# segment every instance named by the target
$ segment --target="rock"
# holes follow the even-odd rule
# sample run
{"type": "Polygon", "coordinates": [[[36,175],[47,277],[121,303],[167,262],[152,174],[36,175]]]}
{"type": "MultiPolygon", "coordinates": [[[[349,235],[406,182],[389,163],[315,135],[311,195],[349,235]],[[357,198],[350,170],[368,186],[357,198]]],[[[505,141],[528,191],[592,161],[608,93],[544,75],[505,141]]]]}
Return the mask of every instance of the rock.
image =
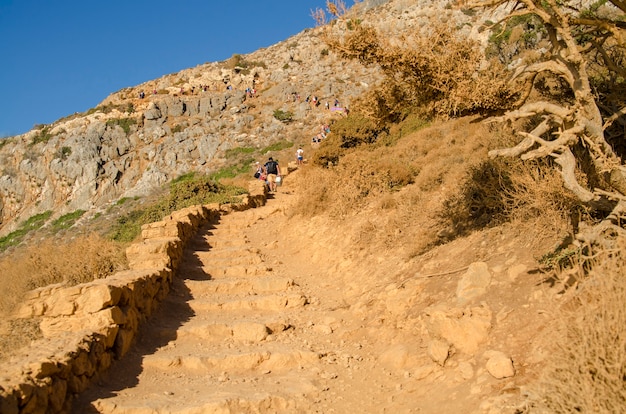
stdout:
{"type": "Polygon", "coordinates": [[[390,347],[379,357],[380,362],[390,367],[398,369],[407,368],[418,365],[418,357],[415,352],[411,352],[407,346],[401,344],[390,347]]]}
{"type": "Polygon", "coordinates": [[[149,120],[154,120],[160,118],[162,116],[161,112],[159,108],[156,104],[152,103],[151,103],[149,108],[144,113],[144,117],[149,120]]]}
{"type": "Polygon", "coordinates": [[[450,351],[450,345],[446,342],[439,340],[432,340],[428,346],[428,354],[430,358],[441,366],[445,366],[445,362],[448,358],[450,351]]]}
{"type": "Polygon", "coordinates": [[[333,333],[333,330],[330,326],[326,325],[313,325],[315,326],[313,328],[315,332],[319,334],[328,335],[333,333]]]}
{"type": "Polygon", "coordinates": [[[472,366],[469,362],[464,361],[464,362],[459,363],[458,370],[458,371],[460,375],[463,380],[467,380],[471,379],[474,375],[474,370],[472,366]]]}
{"type": "Polygon", "coordinates": [[[458,301],[462,305],[470,303],[473,300],[485,294],[487,288],[491,282],[492,276],[489,270],[487,263],[481,262],[477,262],[471,264],[466,272],[462,277],[458,283],[456,292],[458,301]]]}
{"type": "Polygon", "coordinates": [[[491,326],[492,312],[486,305],[464,309],[454,308],[448,309],[442,305],[435,307],[425,309],[425,321],[427,330],[432,338],[443,338],[455,347],[455,349],[467,354],[472,355],[476,352],[480,344],[486,341],[491,326]]]}
{"type": "Polygon", "coordinates": [[[502,352],[498,351],[488,351],[484,353],[484,357],[487,358],[486,367],[487,371],[495,378],[499,379],[511,377],[515,375],[512,359],[502,352]]]}
{"type": "Polygon", "coordinates": [[[514,282],[521,274],[526,272],[527,270],[527,266],[523,264],[518,264],[516,265],[511,267],[508,271],[508,277],[511,282],[514,282]]]}
{"type": "Polygon", "coordinates": [[[233,336],[236,340],[243,341],[259,342],[265,339],[269,333],[266,325],[259,323],[239,323],[233,327],[233,336]]]}

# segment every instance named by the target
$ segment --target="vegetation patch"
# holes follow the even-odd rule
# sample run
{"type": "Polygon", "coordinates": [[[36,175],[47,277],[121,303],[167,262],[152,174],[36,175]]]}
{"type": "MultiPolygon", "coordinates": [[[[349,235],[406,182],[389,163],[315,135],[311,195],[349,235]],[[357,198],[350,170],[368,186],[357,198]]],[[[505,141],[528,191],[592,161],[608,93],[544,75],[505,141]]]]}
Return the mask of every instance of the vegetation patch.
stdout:
{"type": "Polygon", "coordinates": [[[76,210],[76,211],[64,215],[58,218],[52,222],[52,230],[55,232],[62,230],[67,229],[73,226],[76,221],[85,213],[85,210],[76,210]]]}
{"type": "Polygon", "coordinates": [[[245,59],[242,55],[238,54],[234,54],[231,58],[226,61],[226,67],[230,69],[234,70],[244,75],[248,75],[254,67],[258,67],[266,69],[267,65],[263,62],[259,62],[249,61],[245,59]]]}
{"type": "Polygon", "coordinates": [[[228,160],[229,159],[237,158],[243,155],[248,155],[253,153],[257,150],[256,149],[252,147],[235,147],[237,148],[232,148],[225,151],[225,156],[228,160]]]}
{"type": "Polygon", "coordinates": [[[133,118],[114,118],[106,121],[106,126],[111,127],[119,126],[127,134],[129,134],[131,130],[131,126],[137,124],[137,120],[133,118]]]}
{"type": "Polygon", "coordinates": [[[64,146],[59,150],[58,157],[59,159],[65,160],[71,155],[72,151],[71,147],[65,146],[64,146]]]}
{"type": "Polygon", "coordinates": [[[132,242],[140,233],[143,224],[159,221],[173,212],[190,206],[214,203],[230,203],[238,201],[237,197],[248,192],[239,187],[221,185],[210,176],[199,176],[194,173],[189,173],[172,180],[169,186],[169,194],[159,201],[143,209],[137,209],[119,218],[117,224],[109,235],[111,239],[122,242],[132,242]]]}
{"type": "Polygon", "coordinates": [[[31,145],[35,145],[39,143],[47,143],[50,139],[54,137],[54,135],[50,132],[52,127],[48,126],[37,126],[34,128],[40,127],[37,132],[33,137],[32,142],[31,140],[31,145]]]}
{"type": "Polygon", "coordinates": [[[268,146],[261,149],[260,153],[264,155],[265,154],[272,152],[276,152],[293,147],[294,143],[289,141],[282,140],[271,144],[268,146]]]}
{"type": "Polygon", "coordinates": [[[85,115],[90,115],[97,112],[101,112],[105,114],[110,114],[114,109],[122,113],[126,113],[131,114],[135,112],[135,108],[133,102],[128,103],[114,104],[109,104],[97,106],[98,107],[88,109],[85,113],[85,115]]]}
{"type": "Polygon", "coordinates": [[[564,303],[553,310],[552,317],[555,321],[552,345],[548,350],[550,357],[546,360],[545,369],[539,382],[533,386],[532,399],[537,412],[565,413],[582,412],[620,412],[626,403],[626,391],[624,384],[626,377],[626,357],[624,342],[626,335],[626,308],[623,301],[626,296],[626,280],[623,254],[626,250],[626,240],[622,234],[615,242],[619,248],[614,251],[605,250],[591,251],[566,274],[567,278],[575,280],[577,285],[576,294],[566,295],[564,303]]]}
{"type": "Polygon", "coordinates": [[[284,111],[281,109],[275,109],[273,113],[273,117],[279,121],[286,123],[293,121],[294,115],[294,113],[290,111],[284,111]]]}
{"type": "Polygon", "coordinates": [[[24,238],[29,233],[42,227],[52,214],[52,211],[46,211],[46,212],[35,215],[31,217],[20,225],[18,229],[5,236],[0,238],[0,251],[4,251],[9,247],[18,245],[24,238]]]}

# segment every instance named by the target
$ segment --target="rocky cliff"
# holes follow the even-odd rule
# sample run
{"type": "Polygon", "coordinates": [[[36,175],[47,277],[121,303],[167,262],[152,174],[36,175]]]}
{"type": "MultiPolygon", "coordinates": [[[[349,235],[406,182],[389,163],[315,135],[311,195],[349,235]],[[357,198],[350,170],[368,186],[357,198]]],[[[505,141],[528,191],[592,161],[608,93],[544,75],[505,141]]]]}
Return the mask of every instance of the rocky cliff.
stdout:
{"type": "MultiPolygon", "coordinates": [[[[0,233],[5,234],[32,215],[50,210],[54,211],[54,217],[80,209],[94,214],[100,208],[123,197],[147,194],[177,176],[192,171],[209,173],[226,165],[225,151],[237,147],[263,148],[276,141],[307,142],[316,133],[318,125],[330,116],[324,102],[338,99],[345,107],[381,78],[376,68],[365,68],[354,62],[341,61],[320,38],[320,28],[307,30],[273,46],[245,55],[235,55],[227,61],[204,64],[121,90],[111,95],[95,108],[81,114],[72,115],[19,136],[3,140],[0,149],[0,233]],[[272,116],[277,109],[294,113],[293,121],[285,124],[272,116]],[[317,96],[322,104],[315,108],[304,101],[307,95],[317,96]],[[257,91],[255,97],[245,92],[249,87],[257,91]],[[301,100],[292,100],[297,93],[301,100]]],[[[341,36],[356,22],[366,22],[393,33],[400,33],[413,27],[424,27],[434,18],[456,22],[470,35],[477,35],[481,19],[435,1],[397,1],[358,3],[349,16],[333,24],[334,35],[341,36]]]]}

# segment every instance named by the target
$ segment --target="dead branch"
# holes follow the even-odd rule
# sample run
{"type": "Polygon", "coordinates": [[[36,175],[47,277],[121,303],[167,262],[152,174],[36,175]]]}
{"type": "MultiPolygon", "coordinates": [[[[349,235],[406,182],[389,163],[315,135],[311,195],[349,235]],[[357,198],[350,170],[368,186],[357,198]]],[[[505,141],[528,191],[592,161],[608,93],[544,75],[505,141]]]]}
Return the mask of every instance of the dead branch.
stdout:
{"type": "Polygon", "coordinates": [[[569,148],[564,148],[560,154],[554,157],[556,163],[561,166],[561,175],[564,181],[565,187],[571,191],[583,202],[590,202],[597,199],[597,196],[579,184],[576,178],[575,169],[576,171],[576,159],[569,148]]]}
{"type": "Polygon", "coordinates": [[[492,158],[501,157],[517,157],[529,150],[536,142],[536,138],[550,130],[550,120],[547,116],[534,130],[529,133],[519,132],[525,138],[514,147],[510,148],[498,149],[489,151],[488,155],[492,158]]]}
{"type": "Polygon", "coordinates": [[[625,115],[626,115],[626,107],[622,107],[619,111],[616,112],[608,118],[605,122],[603,126],[603,130],[605,130],[613,124],[616,120],[625,115]]]}
{"type": "Polygon", "coordinates": [[[534,102],[528,103],[516,110],[511,111],[503,116],[494,118],[495,121],[509,121],[532,117],[539,114],[550,114],[556,121],[561,122],[566,119],[570,118],[573,112],[571,109],[545,101],[540,101],[538,102],[534,102]]]}

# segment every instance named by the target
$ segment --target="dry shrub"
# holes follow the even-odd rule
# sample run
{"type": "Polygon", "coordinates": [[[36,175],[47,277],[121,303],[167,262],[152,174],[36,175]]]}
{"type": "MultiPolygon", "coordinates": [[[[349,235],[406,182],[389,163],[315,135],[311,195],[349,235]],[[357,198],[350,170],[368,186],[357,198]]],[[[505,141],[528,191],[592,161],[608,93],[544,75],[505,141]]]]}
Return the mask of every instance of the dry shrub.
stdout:
{"type": "Polygon", "coordinates": [[[537,230],[546,229],[554,235],[565,228],[573,211],[583,208],[574,195],[565,189],[558,173],[545,161],[522,161],[514,159],[487,160],[470,168],[459,193],[455,194],[444,203],[444,207],[440,214],[441,219],[448,223],[449,229],[446,239],[458,237],[474,230],[497,225],[510,221],[520,223],[531,221],[537,230]]]}
{"type": "Polygon", "coordinates": [[[11,319],[0,322],[0,361],[6,360],[13,355],[16,350],[28,345],[32,341],[41,338],[41,331],[39,325],[41,320],[35,319],[11,319]]]}
{"type": "Polygon", "coordinates": [[[337,120],[333,125],[331,135],[323,141],[313,158],[313,163],[320,166],[324,166],[335,165],[339,163],[339,159],[353,148],[363,145],[372,144],[376,142],[382,131],[372,120],[359,114],[352,114],[347,117],[337,120]]]}
{"type": "Polygon", "coordinates": [[[331,168],[320,168],[310,164],[293,177],[301,181],[300,202],[292,212],[306,216],[327,214],[338,219],[359,215],[369,223],[360,229],[355,229],[354,240],[358,243],[367,243],[368,248],[401,246],[413,255],[424,251],[426,247],[432,245],[443,225],[435,214],[441,207],[441,202],[457,191],[468,168],[486,158],[486,143],[490,136],[483,124],[474,122],[474,118],[464,118],[443,123],[436,123],[413,133],[399,137],[392,146],[364,145],[352,149],[342,157],[338,165],[331,168]]]}
{"type": "Polygon", "coordinates": [[[306,203],[300,208],[299,212],[305,214],[311,214],[327,212],[334,217],[342,217],[363,207],[368,201],[376,198],[386,193],[394,191],[411,183],[415,174],[411,165],[392,155],[392,151],[386,148],[372,149],[363,148],[359,151],[353,151],[344,155],[338,165],[329,169],[323,169],[312,167],[303,172],[307,180],[305,193],[306,203]]]}
{"type": "Polygon", "coordinates": [[[102,238],[97,235],[93,234],[86,236],[81,236],[65,243],[52,239],[48,239],[36,245],[26,247],[0,260],[0,281],[4,293],[0,300],[0,311],[10,313],[26,291],[40,287],[62,282],[72,285],[91,281],[98,278],[103,278],[127,266],[123,245],[102,238]]]}
{"type": "Polygon", "coordinates": [[[507,81],[506,72],[499,62],[493,61],[488,65],[482,65],[484,56],[478,43],[459,36],[455,29],[446,23],[428,26],[428,32],[422,33],[419,29],[403,35],[400,39],[391,39],[373,28],[361,25],[343,37],[329,32],[325,41],[344,58],[355,59],[365,65],[378,65],[385,74],[385,81],[364,100],[359,102],[353,109],[383,123],[397,121],[408,106],[427,107],[433,115],[440,117],[456,116],[505,110],[513,104],[517,93],[507,81]]]}
{"type": "Polygon", "coordinates": [[[622,236],[617,244],[619,248],[614,251],[603,250],[595,253],[592,263],[592,269],[587,275],[581,264],[574,276],[580,280],[577,291],[569,292],[570,296],[556,313],[555,321],[559,334],[540,381],[536,387],[534,400],[536,412],[559,413],[613,413],[622,412],[626,406],[626,307],[623,302],[626,297],[626,267],[624,255],[626,251],[626,239],[622,236]]]}

